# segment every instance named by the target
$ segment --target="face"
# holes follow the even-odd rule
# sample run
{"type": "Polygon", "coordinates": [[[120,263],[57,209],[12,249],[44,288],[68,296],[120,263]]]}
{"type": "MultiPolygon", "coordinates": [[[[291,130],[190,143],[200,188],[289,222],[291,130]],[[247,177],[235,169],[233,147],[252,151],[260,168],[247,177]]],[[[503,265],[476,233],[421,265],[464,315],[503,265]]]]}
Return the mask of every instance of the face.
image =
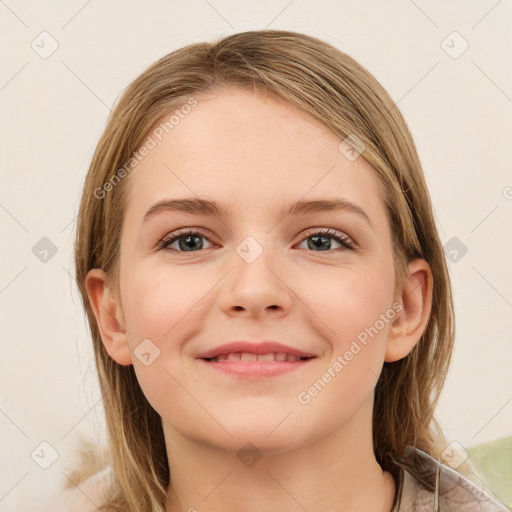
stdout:
{"type": "Polygon", "coordinates": [[[394,271],[390,227],[375,171],[362,157],[350,161],[338,147],[342,141],[321,124],[274,97],[237,89],[220,89],[197,98],[199,104],[153,148],[130,175],[121,238],[120,269],[120,310],[134,369],[146,398],[163,419],[166,436],[179,435],[212,445],[238,448],[248,441],[263,449],[287,449],[310,443],[334,431],[362,427],[357,423],[371,418],[373,392],[385,358],[386,342],[395,309],[394,271]],[[265,362],[288,368],[288,372],[258,376],[257,362],[239,361],[228,372],[220,368],[221,363],[197,358],[202,353],[238,339],[255,342],[273,340],[315,357],[296,363],[265,362]],[[151,208],[159,202],[185,199],[215,201],[222,209],[214,214],[183,209],[151,208]],[[336,209],[309,208],[288,211],[298,202],[341,201],[344,206],[336,209]],[[255,370],[238,372],[241,364],[248,364],[255,370]]]}

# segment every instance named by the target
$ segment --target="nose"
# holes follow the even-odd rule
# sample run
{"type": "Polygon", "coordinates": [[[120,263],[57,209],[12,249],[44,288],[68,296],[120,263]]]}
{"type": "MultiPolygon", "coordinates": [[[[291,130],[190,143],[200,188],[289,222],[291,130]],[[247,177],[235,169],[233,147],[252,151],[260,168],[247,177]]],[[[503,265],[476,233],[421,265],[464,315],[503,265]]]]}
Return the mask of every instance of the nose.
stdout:
{"type": "Polygon", "coordinates": [[[266,315],[287,315],[292,305],[294,296],[290,268],[283,264],[280,257],[275,251],[263,246],[251,237],[247,237],[237,248],[229,262],[231,270],[222,286],[221,305],[224,311],[230,315],[242,315],[257,318],[266,315]]]}

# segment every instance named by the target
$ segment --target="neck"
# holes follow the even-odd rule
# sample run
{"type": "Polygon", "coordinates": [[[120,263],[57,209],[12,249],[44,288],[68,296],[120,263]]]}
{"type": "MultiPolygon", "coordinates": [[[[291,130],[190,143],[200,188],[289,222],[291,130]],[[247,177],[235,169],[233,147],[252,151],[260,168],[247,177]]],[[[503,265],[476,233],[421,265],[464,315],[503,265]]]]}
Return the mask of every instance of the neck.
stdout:
{"type": "Polygon", "coordinates": [[[260,458],[240,460],[236,454],[239,448],[230,450],[222,447],[202,444],[184,437],[164,422],[164,426],[171,478],[164,512],[200,511],[209,512],[236,512],[243,506],[244,511],[249,512],[292,510],[314,512],[326,510],[342,510],[346,512],[390,512],[395,494],[395,482],[389,473],[382,471],[375,458],[371,436],[371,427],[365,432],[346,426],[308,444],[303,444],[297,449],[264,451],[259,452],[260,458]]]}

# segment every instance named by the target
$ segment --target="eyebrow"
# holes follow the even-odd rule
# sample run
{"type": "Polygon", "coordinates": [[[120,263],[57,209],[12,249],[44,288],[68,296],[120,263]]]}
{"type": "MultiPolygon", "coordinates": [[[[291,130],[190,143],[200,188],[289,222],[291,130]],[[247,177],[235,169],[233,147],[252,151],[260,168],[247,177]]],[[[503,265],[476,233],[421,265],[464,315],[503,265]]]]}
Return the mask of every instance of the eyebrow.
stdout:
{"type": "MultiPolygon", "coordinates": [[[[228,216],[232,213],[228,207],[216,201],[193,197],[180,199],[164,199],[154,204],[148,209],[143,218],[142,223],[146,222],[157,213],[163,211],[179,211],[196,215],[228,216]]],[[[331,198],[333,199],[310,200],[300,200],[291,205],[287,211],[284,207],[281,212],[282,216],[291,215],[301,215],[309,213],[313,213],[329,211],[349,211],[363,217],[372,227],[372,224],[366,212],[358,205],[342,198],[331,198]]]]}

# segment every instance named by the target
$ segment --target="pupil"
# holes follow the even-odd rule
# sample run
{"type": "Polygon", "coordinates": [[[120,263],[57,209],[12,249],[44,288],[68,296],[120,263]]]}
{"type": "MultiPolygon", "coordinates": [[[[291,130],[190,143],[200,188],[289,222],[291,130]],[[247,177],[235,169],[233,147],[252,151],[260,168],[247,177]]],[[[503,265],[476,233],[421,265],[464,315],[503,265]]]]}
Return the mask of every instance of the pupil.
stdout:
{"type": "Polygon", "coordinates": [[[310,244],[309,247],[310,248],[314,245],[315,248],[318,248],[322,250],[327,250],[330,248],[328,247],[323,247],[322,249],[322,241],[325,241],[329,239],[323,235],[315,235],[310,238],[313,240],[313,244],[310,244]]]}
{"type": "MultiPolygon", "coordinates": [[[[194,241],[196,241],[200,239],[200,237],[195,235],[187,235],[187,236],[180,239],[180,249],[186,251],[190,249],[194,249],[194,241]],[[181,244],[181,240],[185,240],[185,244],[181,244]]],[[[201,248],[203,244],[200,244],[201,247],[198,248],[201,248]]]]}

